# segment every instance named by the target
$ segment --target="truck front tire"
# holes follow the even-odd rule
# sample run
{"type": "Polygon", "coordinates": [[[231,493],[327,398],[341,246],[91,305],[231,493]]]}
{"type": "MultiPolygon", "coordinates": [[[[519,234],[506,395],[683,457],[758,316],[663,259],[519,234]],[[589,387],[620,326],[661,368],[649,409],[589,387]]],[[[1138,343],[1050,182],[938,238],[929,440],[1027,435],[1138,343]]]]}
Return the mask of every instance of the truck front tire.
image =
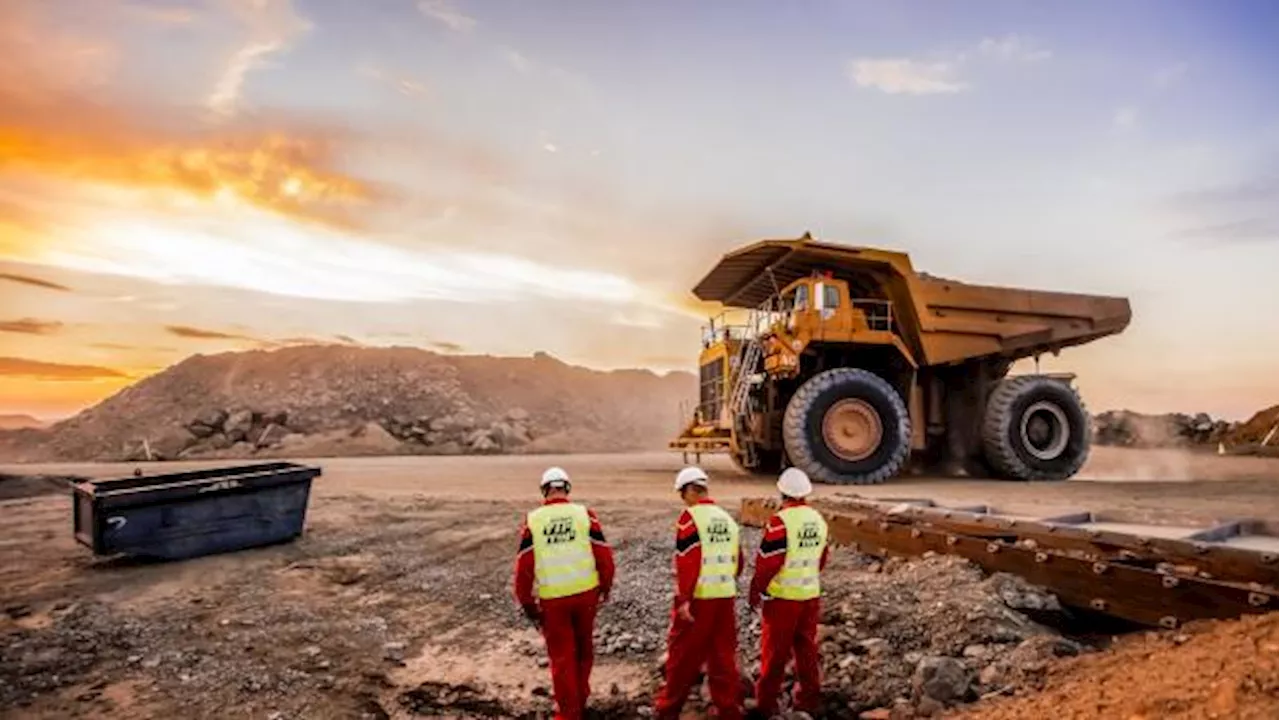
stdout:
{"type": "Polygon", "coordinates": [[[863,485],[882,483],[900,472],[910,453],[911,426],[909,413],[900,395],[888,382],[871,372],[853,368],[837,368],[819,373],[804,383],[788,402],[784,415],[783,436],[787,454],[793,465],[805,471],[814,482],[863,485]]]}
{"type": "Polygon", "coordinates": [[[983,451],[988,462],[1001,478],[1016,480],[1051,481],[1068,479],[1079,471],[1089,455],[1092,431],[1091,419],[1075,389],[1065,382],[1042,374],[1003,378],[989,395],[982,428],[983,451]]]}

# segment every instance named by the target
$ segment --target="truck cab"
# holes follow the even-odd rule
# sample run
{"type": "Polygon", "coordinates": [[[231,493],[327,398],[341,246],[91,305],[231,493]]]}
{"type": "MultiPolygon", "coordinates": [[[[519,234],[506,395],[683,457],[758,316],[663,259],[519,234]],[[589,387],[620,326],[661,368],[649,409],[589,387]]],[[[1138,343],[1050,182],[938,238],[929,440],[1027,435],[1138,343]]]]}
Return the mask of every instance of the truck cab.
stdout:
{"type": "Polygon", "coordinates": [[[771,322],[760,338],[765,345],[764,366],[766,373],[777,376],[792,376],[799,370],[799,356],[813,343],[859,343],[880,344],[891,342],[894,328],[891,303],[883,300],[851,297],[849,285],[845,280],[835,278],[831,272],[822,272],[792,282],[778,294],[776,310],[771,313],[771,322]]]}

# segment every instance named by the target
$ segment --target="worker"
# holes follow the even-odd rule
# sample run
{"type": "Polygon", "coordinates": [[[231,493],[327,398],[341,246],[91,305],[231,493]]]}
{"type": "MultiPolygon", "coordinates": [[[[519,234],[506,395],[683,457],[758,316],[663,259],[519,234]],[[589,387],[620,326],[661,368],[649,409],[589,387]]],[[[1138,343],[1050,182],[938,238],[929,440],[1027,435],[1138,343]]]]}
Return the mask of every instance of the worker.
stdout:
{"type": "Polygon", "coordinates": [[[761,629],[761,669],[755,690],[756,709],[767,718],[778,712],[778,698],[788,661],[794,654],[796,685],[793,709],[813,714],[819,710],[821,684],[817,636],[817,627],[820,615],[820,571],[825,568],[829,556],[827,523],[820,513],[807,505],[805,499],[812,491],[811,480],[802,470],[792,467],[782,472],[777,483],[782,502],[781,508],[770,517],[762,536],[748,597],[749,607],[759,609],[763,603],[761,629]]]}
{"type": "Polygon", "coordinates": [[[561,467],[551,467],[544,472],[540,482],[543,504],[527,514],[520,533],[521,537],[515,565],[515,595],[526,616],[542,631],[549,659],[557,720],[577,720],[583,717],[590,691],[589,681],[594,659],[593,635],[597,607],[607,600],[612,586],[615,567],[612,552],[595,512],[569,500],[571,482],[568,474],[561,467]]]}
{"type": "Polygon", "coordinates": [[[676,719],[705,663],[711,698],[721,720],[736,720],[742,716],[740,682],[736,661],[737,635],[735,608],[737,585],[744,563],[737,522],[709,497],[708,477],[702,469],[693,466],[682,469],[676,476],[675,489],[686,507],[677,520],[674,562],[676,586],[670,622],[664,684],[655,701],[655,716],[676,719]]]}

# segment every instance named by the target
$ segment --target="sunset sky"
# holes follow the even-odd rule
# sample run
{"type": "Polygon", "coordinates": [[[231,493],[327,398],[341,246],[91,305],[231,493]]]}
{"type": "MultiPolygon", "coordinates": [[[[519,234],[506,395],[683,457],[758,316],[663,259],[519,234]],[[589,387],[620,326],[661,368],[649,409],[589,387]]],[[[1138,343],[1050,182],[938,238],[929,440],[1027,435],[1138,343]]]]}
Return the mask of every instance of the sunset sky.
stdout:
{"type": "Polygon", "coordinates": [[[1064,353],[1051,367],[1076,370],[1091,410],[1201,411],[1239,420],[1280,396],[1276,1],[970,2],[575,0],[0,0],[0,411],[64,417],[191,354],[323,342],[511,355],[546,351],[566,361],[601,368],[694,369],[701,311],[687,293],[721,253],[758,238],[800,236],[909,251],[917,269],[975,282],[1128,296],[1135,318],[1126,334],[1064,353]]]}

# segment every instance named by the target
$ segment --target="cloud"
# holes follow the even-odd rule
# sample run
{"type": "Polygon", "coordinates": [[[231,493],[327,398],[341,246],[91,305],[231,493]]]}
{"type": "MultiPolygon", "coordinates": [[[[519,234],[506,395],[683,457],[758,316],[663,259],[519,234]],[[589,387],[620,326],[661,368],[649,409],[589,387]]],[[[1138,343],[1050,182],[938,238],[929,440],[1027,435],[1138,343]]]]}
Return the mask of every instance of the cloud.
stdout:
{"type": "Polygon", "coordinates": [[[71,288],[57,283],[33,277],[11,273],[0,273],[0,280],[23,284],[31,286],[60,291],[70,292],[71,288]]]}
{"type": "Polygon", "coordinates": [[[98,124],[59,126],[59,119],[35,116],[0,128],[0,158],[7,173],[25,172],[42,176],[161,190],[177,190],[210,200],[223,196],[234,197],[283,214],[347,226],[353,222],[349,210],[384,195],[385,190],[335,170],[342,148],[354,139],[341,131],[302,127],[283,130],[227,130],[195,136],[165,136],[124,117],[113,117],[109,110],[100,114],[98,124]]]}
{"type": "Polygon", "coordinates": [[[1173,239],[1192,240],[1214,240],[1228,242],[1259,241],[1276,242],[1280,235],[1280,219],[1272,215],[1271,217],[1257,217],[1223,223],[1190,228],[1172,233],[1173,239]]]}
{"type": "Polygon", "coordinates": [[[1010,34],[999,38],[985,38],[978,44],[978,52],[983,55],[1005,61],[1038,62],[1052,58],[1052,52],[1040,46],[1034,41],[1016,34],[1010,34]]]}
{"type": "Polygon", "coordinates": [[[188,25],[196,19],[197,14],[193,9],[174,5],[165,5],[137,2],[128,2],[119,7],[124,14],[158,25],[169,26],[188,25]]]}
{"type": "Polygon", "coordinates": [[[417,7],[422,14],[443,24],[451,30],[457,32],[466,32],[472,30],[477,24],[475,19],[461,11],[451,0],[419,0],[417,7]]]}
{"type": "Polygon", "coordinates": [[[0,86],[0,109],[7,115],[11,105],[17,102],[51,103],[61,97],[100,86],[110,78],[116,67],[117,53],[114,47],[101,39],[61,27],[54,19],[46,15],[53,3],[37,2],[30,0],[0,0],[0,86]]]}
{"type": "Polygon", "coordinates": [[[906,57],[858,58],[849,61],[846,70],[848,77],[859,87],[874,88],[889,94],[924,95],[939,94],[955,94],[968,90],[972,84],[960,77],[961,70],[971,65],[975,58],[1004,62],[1038,62],[1052,58],[1052,52],[1030,39],[1016,34],[1011,34],[997,38],[985,38],[976,45],[961,51],[935,55],[930,59],[915,59],[906,57]]]}
{"type": "Polygon", "coordinates": [[[54,363],[11,357],[0,357],[0,377],[13,377],[38,380],[55,381],[80,381],[129,377],[124,373],[113,369],[94,366],[54,363]]]}
{"type": "Polygon", "coordinates": [[[207,107],[218,116],[231,116],[239,109],[244,82],[250,72],[262,66],[271,56],[287,50],[294,41],[311,28],[311,24],[295,11],[290,0],[224,0],[233,16],[247,29],[247,36],[244,42],[227,60],[206,102],[207,107]]]}
{"type": "Polygon", "coordinates": [[[260,339],[240,334],[236,334],[181,325],[169,325],[164,328],[166,332],[181,338],[207,340],[228,340],[261,342],[260,339]]]}
{"type": "Polygon", "coordinates": [[[950,62],[922,62],[904,58],[871,59],[863,58],[849,61],[848,75],[857,86],[874,88],[890,94],[904,94],[917,95],[958,93],[967,89],[968,84],[955,78],[955,68],[950,62]]]}
{"type": "Polygon", "coordinates": [[[518,51],[512,48],[504,48],[503,53],[508,63],[517,73],[526,75],[531,73],[534,69],[534,65],[530,59],[518,51]]]}
{"type": "Polygon", "coordinates": [[[1280,177],[1269,172],[1245,181],[1173,194],[1162,202],[1166,209],[1182,216],[1189,226],[1171,233],[1170,238],[1177,240],[1206,240],[1228,242],[1276,242],[1280,237],[1280,205],[1276,202],[1280,194],[1280,177]]]}
{"type": "Polygon", "coordinates": [[[1120,107],[1115,112],[1112,119],[1112,125],[1114,129],[1121,131],[1127,131],[1135,129],[1138,125],[1139,121],[1139,108],[1132,105],[1120,107]]]}
{"type": "Polygon", "coordinates": [[[422,96],[428,94],[428,87],[423,83],[406,75],[397,75],[389,71],[379,64],[372,62],[361,62],[355,70],[361,75],[389,87],[406,96],[422,96]]]}
{"type": "Polygon", "coordinates": [[[37,335],[48,335],[59,331],[63,326],[62,322],[52,321],[43,321],[30,318],[17,319],[19,320],[0,321],[0,332],[37,335]]]}

